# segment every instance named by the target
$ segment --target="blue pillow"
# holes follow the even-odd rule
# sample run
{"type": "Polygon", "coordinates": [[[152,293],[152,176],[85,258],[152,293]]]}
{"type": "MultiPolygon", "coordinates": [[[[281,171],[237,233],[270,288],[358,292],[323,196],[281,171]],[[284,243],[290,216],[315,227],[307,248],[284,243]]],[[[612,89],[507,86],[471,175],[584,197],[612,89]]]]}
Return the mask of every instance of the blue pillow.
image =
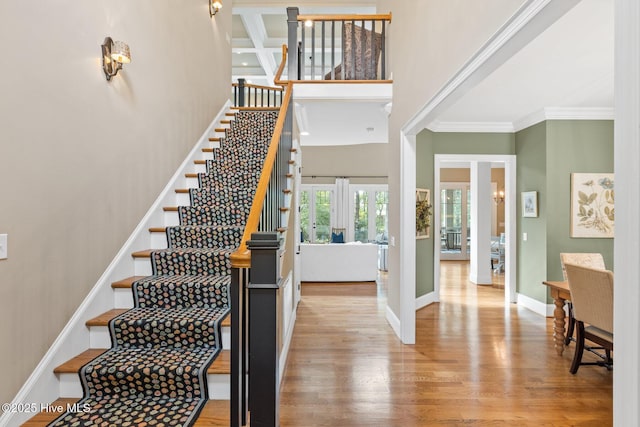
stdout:
{"type": "Polygon", "coordinates": [[[339,232],[339,233],[332,232],[331,239],[331,243],[344,243],[344,237],[343,232],[339,232]]]}

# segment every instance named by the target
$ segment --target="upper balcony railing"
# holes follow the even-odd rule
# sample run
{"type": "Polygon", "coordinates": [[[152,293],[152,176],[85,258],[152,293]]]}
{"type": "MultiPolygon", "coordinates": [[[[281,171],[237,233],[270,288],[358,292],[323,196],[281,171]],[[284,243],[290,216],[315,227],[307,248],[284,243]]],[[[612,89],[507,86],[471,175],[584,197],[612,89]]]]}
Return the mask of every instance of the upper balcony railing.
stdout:
{"type": "Polygon", "coordinates": [[[288,7],[288,44],[290,52],[288,74],[290,80],[330,80],[334,81],[349,80],[387,80],[386,65],[387,58],[386,41],[387,24],[391,22],[391,14],[357,15],[300,15],[298,8],[288,7]]]}

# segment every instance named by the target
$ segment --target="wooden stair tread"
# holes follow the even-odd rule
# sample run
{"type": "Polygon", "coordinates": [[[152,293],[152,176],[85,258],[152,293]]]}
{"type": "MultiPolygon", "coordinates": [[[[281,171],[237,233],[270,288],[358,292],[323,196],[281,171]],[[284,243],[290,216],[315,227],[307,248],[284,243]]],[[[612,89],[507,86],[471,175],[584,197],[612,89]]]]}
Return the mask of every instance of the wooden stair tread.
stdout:
{"type": "MultiPolygon", "coordinates": [[[[54,369],[54,373],[59,374],[73,374],[78,373],[81,368],[89,362],[109,349],[88,349],[83,352],[63,363],[54,369]]],[[[230,365],[231,359],[230,354],[230,350],[222,350],[214,361],[210,366],[207,371],[208,374],[214,374],[221,375],[230,373],[230,365]]]]}
{"type": "Polygon", "coordinates": [[[231,124],[231,120],[221,120],[220,123],[223,124],[231,124]]]}
{"type": "Polygon", "coordinates": [[[133,253],[132,252],[132,257],[137,258],[150,258],[152,250],[153,249],[146,249],[148,250],[137,251],[133,253]]]}
{"type": "MultiPolygon", "coordinates": [[[[24,427],[44,427],[57,418],[61,413],[53,410],[52,411],[40,412],[21,425],[24,427]]],[[[57,407],[61,406],[66,409],[67,405],[72,405],[78,401],[78,398],[59,398],[50,404],[50,407],[57,407]]],[[[222,401],[227,403],[227,406],[229,406],[228,401],[222,401]]],[[[230,412],[227,408],[227,414],[230,412]]],[[[203,412],[207,409],[204,407],[203,412]]]]}
{"type": "Polygon", "coordinates": [[[210,137],[207,139],[211,142],[218,142],[222,139],[219,137],[210,137]]]}
{"type": "MultiPolygon", "coordinates": [[[[208,400],[193,427],[228,427],[230,424],[230,405],[228,400],[208,400]]],[[[29,420],[22,424],[22,427],[44,427],[57,418],[61,414],[56,411],[50,411],[46,412],[41,412],[35,415],[29,420]]],[[[51,407],[57,407],[61,406],[66,409],[67,405],[72,405],[80,400],[76,398],[59,398],[50,404],[51,407]]]]}
{"type": "Polygon", "coordinates": [[[185,176],[187,178],[198,178],[198,174],[196,173],[186,173],[185,176]]]}
{"type": "Polygon", "coordinates": [[[150,227],[149,230],[149,232],[154,233],[165,233],[166,231],[166,227],[150,227]]]}
{"type": "Polygon", "coordinates": [[[226,132],[226,129],[228,128],[215,128],[215,130],[213,131],[222,133],[226,132]]]}
{"type": "Polygon", "coordinates": [[[107,326],[109,321],[119,315],[129,310],[130,309],[112,309],[93,318],[88,320],[85,324],[90,327],[91,326],[107,326]]]}
{"type": "Polygon", "coordinates": [[[208,148],[204,148],[203,147],[202,152],[207,153],[213,153],[215,149],[210,147],[208,148]]]}
{"type": "Polygon", "coordinates": [[[241,111],[279,111],[281,107],[239,107],[237,108],[241,111]]]}
{"type": "Polygon", "coordinates": [[[175,192],[179,194],[185,194],[189,193],[189,189],[175,189],[175,192]]]}
{"type": "Polygon", "coordinates": [[[108,349],[88,349],[83,352],[69,360],[60,365],[54,369],[54,373],[58,374],[62,374],[66,373],[69,374],[78,373],[79,370],[90,361],[97,357],[106,351],[108,349]]]}
{"type": "Polygon", "coordinates": [[[147,276],[132,276],[112,283],[112,288],[126,288],[131,289],[133,282],[134,282],[143,278],[147,276]]]}
{"type": "Polygon", "coordinates": [[[235,117],[236,115],[237,114],[232,112],[229,112],[225,113],[225,116],[230,117],[235,117]]]}
{"type": "Polygon", "coordinates": [[[202,160],[198,159],[199,160],[194,160],[194,164],[199,165],[206,165],[206,160],[202,160]]]}
{"type": "MultiPolygon", "coordinates": [[[[94,318],[87,321],[86,324],[88,326],[107,326],[109,321],[115,317],[129,310],[130,309],[112,309],[99,315],[94,318]]],[[[221,325],[225,327],[231,325],[231,316],[229,315],[222,321],[221,325]]],[[[132,285],[133,281],[132,279],[131,283],[132,285]]]]}
{"type": "Polygon", "coordinates": [[[166,212],[176,212],[178,211],[178,207],[176,206],[173,206],[169,207],[163,207],[163,210],[166,212]]]}

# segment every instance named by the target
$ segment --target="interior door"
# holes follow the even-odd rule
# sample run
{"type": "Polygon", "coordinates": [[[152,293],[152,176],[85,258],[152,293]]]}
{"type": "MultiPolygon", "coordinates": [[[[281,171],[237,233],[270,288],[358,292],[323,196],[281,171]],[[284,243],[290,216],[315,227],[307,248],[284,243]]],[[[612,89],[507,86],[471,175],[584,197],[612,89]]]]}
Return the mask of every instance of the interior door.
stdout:
{"type": "Polygon", "coordinates": [[[469,233],[468,225],[470,222],[470,191],[468,183],[441,183],[440,206],[440,260],[468,260],[470,256],[469,233]]]}

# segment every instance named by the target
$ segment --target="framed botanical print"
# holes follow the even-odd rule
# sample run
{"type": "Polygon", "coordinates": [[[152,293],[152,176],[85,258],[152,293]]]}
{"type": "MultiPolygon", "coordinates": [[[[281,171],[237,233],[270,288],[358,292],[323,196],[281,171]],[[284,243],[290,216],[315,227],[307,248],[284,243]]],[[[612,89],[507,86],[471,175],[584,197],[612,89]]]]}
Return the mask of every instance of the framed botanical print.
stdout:
{"type": "Polygon", "coordinates": [[[571,207],[570,236],[576,238],[614,238],[615,215],[614,204],[614,173],[571,173],[571,207]]]}
{"type": "Polygon", "coordinates": [[[522,192],[522,217],[538,217],[538,208],[537,191],[528,191],[526,192],[522,192]]]}

